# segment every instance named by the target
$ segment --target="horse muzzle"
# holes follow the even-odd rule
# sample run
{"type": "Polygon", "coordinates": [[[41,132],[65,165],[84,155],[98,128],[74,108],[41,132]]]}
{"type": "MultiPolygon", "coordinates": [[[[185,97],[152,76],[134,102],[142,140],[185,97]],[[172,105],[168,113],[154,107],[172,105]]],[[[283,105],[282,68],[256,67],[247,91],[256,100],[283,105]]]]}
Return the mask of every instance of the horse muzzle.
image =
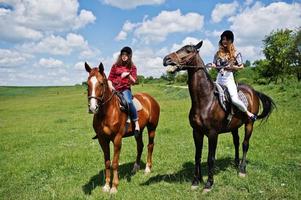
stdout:
{"type": "Polygon", "coordinates": [[[94,105],[90,104],[88,106],[88,113],[90,114],[94,114],[98,113],[99,109],[99,105],[97,104],[94,105]]]}
{"type": "Polygon", "coordinates": [[[163,60],[163,64],[165,67],[170,65],[173,66],[178,64],[174,62],[170,57],[171,56],[165,56],[163,60]]]}

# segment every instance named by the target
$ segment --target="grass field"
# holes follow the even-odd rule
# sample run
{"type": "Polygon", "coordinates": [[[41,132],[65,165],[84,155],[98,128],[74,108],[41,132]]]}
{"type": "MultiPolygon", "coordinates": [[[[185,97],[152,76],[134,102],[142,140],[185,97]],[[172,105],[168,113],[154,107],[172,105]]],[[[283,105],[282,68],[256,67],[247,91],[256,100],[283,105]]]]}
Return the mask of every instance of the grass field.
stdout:
{"type": "MultiPolygon", "coordinates": [[[[239,178],[233,165],[234,153],[231,134],[223,134],[219,136],[215,174],[215,184],[213,190],[206,194],[202,194],[202,187],[196,191],[190,190],[193,171],[194,149],[192,130],[189,125],[188,116],[190,101],[187,89],[167,87],[163,85],[144,84],[134,87],[134,91],[142,91],[150,93],[157,99],[161,107],[161,115],[156,137],[153,158],[154,164],[152,173],[144,176],[143,169],[134,175],[130,174],[136,154],[136,145],[133,137],[124,139],[121,153],[119,170],[120,184],[117,195],[111,196],[101,191],[101,187],[104,182],[103,171],[104,167],[103,156],[97,141],[91,139],[94,134],[92,127],[92,116],[87,113],[86,89],[80,86],[68,87],[38,87],[34,88],[26,87],[0,87],[0,199],[130,199],[277,199],[301,199],[301,106],[301,84],[255,86],[256,89],[270,95],[275,101],[278,108],[271,116],[268,122],[260,125],[257,121],[250,143],[248,157],[247,178],[239,178]]],[[[205,181],[207,173],[207,139],[205,139],[202,166],[205,181]]],[[[144,137],[143,167],[145,166],[147,137],[144,137]]],[[[243,129],[240,129],[241,141],[243,137],[243,129]]]]}

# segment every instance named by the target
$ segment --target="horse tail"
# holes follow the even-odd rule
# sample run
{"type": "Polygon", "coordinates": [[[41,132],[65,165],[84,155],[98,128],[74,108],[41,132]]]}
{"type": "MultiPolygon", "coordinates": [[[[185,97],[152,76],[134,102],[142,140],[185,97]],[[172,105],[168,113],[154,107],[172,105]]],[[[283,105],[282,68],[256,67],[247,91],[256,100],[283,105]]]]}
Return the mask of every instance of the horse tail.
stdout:
{"type": "Polygon", "coordinates": [[[265,119],[265,121],[267,120],[274,109],[275,107],[276,109],[276,105],[272,99],[272,98],[264,94],[257,91],[255,91],[256,94],[259,98],[262,103],[263,109],[262,113],[257,116],[257,119],[265,119]]]}

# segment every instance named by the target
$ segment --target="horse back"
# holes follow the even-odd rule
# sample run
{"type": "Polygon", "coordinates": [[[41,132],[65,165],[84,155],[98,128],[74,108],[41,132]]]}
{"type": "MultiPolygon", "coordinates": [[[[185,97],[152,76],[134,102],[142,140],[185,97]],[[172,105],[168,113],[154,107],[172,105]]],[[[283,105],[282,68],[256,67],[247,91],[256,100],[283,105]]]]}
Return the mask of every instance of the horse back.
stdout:
{"type": "Polygon", "coordinates": [[[133,96],[141,103],[142,107],[142,110],[138,112],[139,121],[141,120],[153,127],[155,128],[157,126],[159,119],[160,112],[160,108],[159,104],[153,97],[146,93],[137,93],[133,96]]]}
{"type": "Polygon", "coordinates": [[[253,113],[258,113],[259,109],[259,99],[257,95],[256,94],[256,90],[255,92],[254,88],[249,85],[245,84],[240,84],[239,82],[238,86],[238,90],[241,90],[245,95],[248,101],[248,110],[253,113]]]}

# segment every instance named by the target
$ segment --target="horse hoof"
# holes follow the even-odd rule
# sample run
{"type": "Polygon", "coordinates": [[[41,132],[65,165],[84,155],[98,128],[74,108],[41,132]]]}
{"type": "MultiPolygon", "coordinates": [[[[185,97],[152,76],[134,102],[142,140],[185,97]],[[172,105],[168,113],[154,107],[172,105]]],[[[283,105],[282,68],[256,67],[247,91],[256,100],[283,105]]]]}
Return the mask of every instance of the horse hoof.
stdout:
{"type": "Polygon", "coordinates": [[[246,173],[239,172],[239,177],[244,177],[242,178],[246,177],[246,173]]]}
{"type": "Polygon", "coordinates": [[[112,187],[110,190],[110,194],[116,194],[117,192],[117,188],[116,187],[112,187]]]}
{"type": "Polygon", "coordinates": [[[198,189],[200,187],[197,185],[192,185],[191,188],[192,191],[194,191],[198,189]]]}
{"type": "Polygon", "coordinates": [[[147,174],[151,173],[151,168],[147,165],[145,169],[145,174],[147,174]]]}
{"type": "Polygon", "coordinates": [[[140,170],[140,165],[139,165],[136,163],[135,163],[133,168],[132,171],[133,175],[134,174],[140,170]]]}
{"type": "Polygon", "coordinates": [[[103,192],[109,192],[110,190],[110,186],[109,185],[105,185],[102,189],[103,192]]]}

